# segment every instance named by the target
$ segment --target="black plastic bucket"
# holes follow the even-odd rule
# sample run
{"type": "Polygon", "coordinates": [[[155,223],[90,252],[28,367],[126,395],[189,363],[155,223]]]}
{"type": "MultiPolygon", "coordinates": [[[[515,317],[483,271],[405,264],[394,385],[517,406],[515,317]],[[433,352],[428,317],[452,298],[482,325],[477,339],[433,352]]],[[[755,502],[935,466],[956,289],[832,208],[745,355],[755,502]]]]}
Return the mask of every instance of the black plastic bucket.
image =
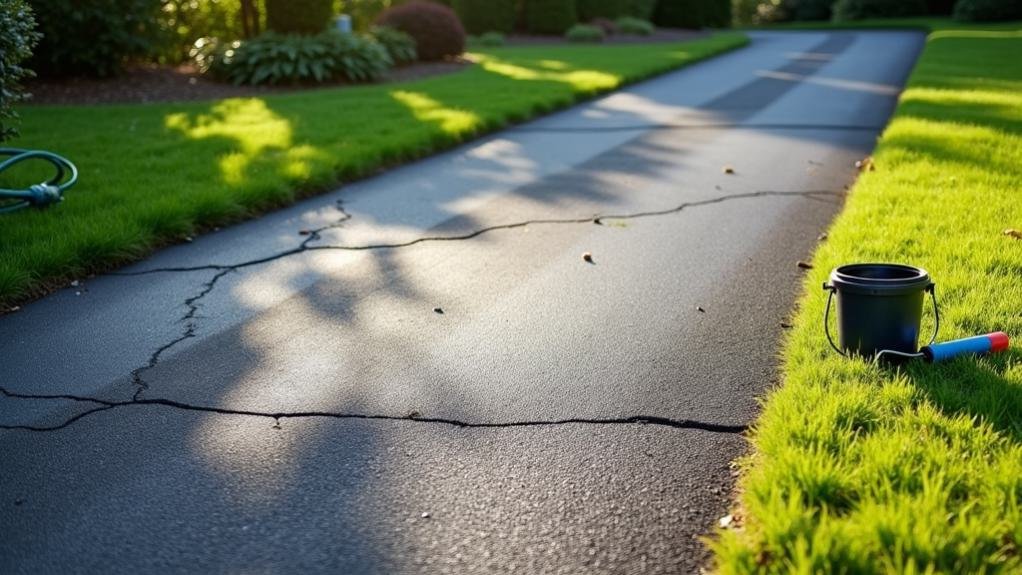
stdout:
{"type": "Polygon", "coordinates": [[[830,291],[824,321],[830,343],[838,353],[871,357],[883,349],[900,354],[917,354],[924,295],[928,291],[933,299],[935,317],[938,317],[933,283],[925,270],[907,265],[879,263],[861,263],[841,266],[833,270],[823,288],[830,291]],[[829,318],[831,300],[836,293],[839,348],[830,337],[829,318]]]}

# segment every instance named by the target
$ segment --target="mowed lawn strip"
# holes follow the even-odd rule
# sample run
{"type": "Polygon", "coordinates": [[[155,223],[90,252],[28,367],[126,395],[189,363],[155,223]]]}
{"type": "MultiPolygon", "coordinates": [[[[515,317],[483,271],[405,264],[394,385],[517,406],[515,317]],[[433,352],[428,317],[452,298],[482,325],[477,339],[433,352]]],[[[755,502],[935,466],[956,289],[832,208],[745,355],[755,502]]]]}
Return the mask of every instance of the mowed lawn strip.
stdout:
{"type": "MultiPolygon", "coordinates": [[[[714,546],[718,569],[724,573],[1020,573],[1022,562],[1022,351],[1022,241],[1003,233],[1022,226],[1022,33],[1017,23],[1012,31],[949,29],[933,31],[894,116],[874,154],[876,170],[863,173],[817,254],[783,357],[783,384],[765,399],[764,409],[751,437],[754,448],[740,482],[739,529],[722,531],[714,546]],[[1001,329],[1015,338],[1015,348],[998,356],[960,359],[946,364],[913,363],[898,369],[840,357],[829,349],[821,323],[826,299],[821,287],[833,267],[852,262],[900,262],[927,268],[938,287],[942,341],[1001,329]]],[[[923,333],[932,329],[932,312],[925,311],[923,333]]]]}
{"type": "MultiPolygon", "coordinates": [[[[684,43],[607,46],[562,45],[487,49],[475,55],[479,63],[463,72],[418,81],[196,103],[87,106],[22,106],[21,138],[8,146],[47,149],[69,157],[81,170],[80,181],[59,207],[42,211],[26,210],[0,218],[0,305],[8,305],[83,274],[97,272],[142,257],[158,246],[181,240],[203,230],[247,218],[386,167],[440,150],[485,133],[746,44],[748,39],[741,33],[724,33],[684,43]]],[[[3,175],[0,187],[39,182],[46,174],[35,167],[3,175]]]]}

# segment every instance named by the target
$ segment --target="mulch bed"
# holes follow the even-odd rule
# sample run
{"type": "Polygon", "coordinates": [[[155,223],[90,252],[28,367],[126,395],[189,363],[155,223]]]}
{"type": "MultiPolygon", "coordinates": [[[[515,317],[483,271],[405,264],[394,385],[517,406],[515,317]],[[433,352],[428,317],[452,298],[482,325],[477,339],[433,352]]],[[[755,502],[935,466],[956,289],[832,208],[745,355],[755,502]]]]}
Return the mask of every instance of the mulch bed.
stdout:
{"type": "MultiPolygon", "coordinates": [[[[343,82],[272,86],[241,86],[215,81],[202,76],[194,67],[187,65],[176,67],[148,65],[129,68],[118,77],[103,79],[79,78],[55,80],[35,80],[27,83],[27,90],[33,95],[27,104],[64,105],[197,101],[239,97],[247,97],[355,85],[343,82]]],[[[469,60],[460,59],[453,61],[420,63],[396,68],[390,72],[386,82],[398,82],[458,72],[472,64],[469,60]]]]}
{"type": "MultiPolygon", "coordinates": [[[[355,85],[341,81],[332,83],[277,86],[238,86],[209,79],[203,76],[192,66],[186,65],[176,67],[145,65],[130,68],[117,77],[104,79],[81,78],[53,80],[38,79],[27,83],[27,89],[33,95],[27,104],[48,105],[71,105],[199,101],[238,97],[247,97],[355,85]]],[[[458,72],[473,64],[467,58],[442,62],[418,63],[393,69],[385,82],[399,82],[458,72]]],[[[708,36],[707,32],[689,30],[657,29],[651,36],[612,35],[604,41],[604,45],[681,42],[708,36]]],[[[561,36],[509,35],[506,40],[508,46],[561,45],[570,43],[561,36]]]]}
{"type": "MultiPolygon", "coordinates": [[[[617,34],[609,36],[601,43],[605,45],[612,44],[640,44],[680,42],[707,37],[711,32],[696,30],[657,28],[650,36],[625,35],[617,34]]],[[[579,44],[570,42],[561,36],[515,35],[506,36],[506,45],[516,46],[560,44],[593,45],[583,43],[579,44]]]]}

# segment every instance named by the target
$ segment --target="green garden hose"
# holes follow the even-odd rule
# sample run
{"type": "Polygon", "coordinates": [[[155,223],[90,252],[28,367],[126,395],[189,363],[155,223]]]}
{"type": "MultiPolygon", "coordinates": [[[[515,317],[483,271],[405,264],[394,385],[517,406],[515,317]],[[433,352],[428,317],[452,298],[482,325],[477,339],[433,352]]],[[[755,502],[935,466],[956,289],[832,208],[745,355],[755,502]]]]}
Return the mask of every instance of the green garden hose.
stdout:
{"type": "Polygon", "coordinates": [[[40,207],[45,207],[62,201],[64,192],[75,184],[78,178],[78,171],[75,165],[66,158],[50,152],[39,150],[28,150],[13,148],[0,148],[0,158],[7,157],[4,161],[0,162],[0,174],[17,164],[25,161],[37,159],[49,162],[55,169],[55,175],[47,181],[33,185],[26,189],[10,189],[0,188],[0,201],[7,200],[16,200],[15,202],[0,206],[0,214],[9,213],[29,206],[40,207]]]}

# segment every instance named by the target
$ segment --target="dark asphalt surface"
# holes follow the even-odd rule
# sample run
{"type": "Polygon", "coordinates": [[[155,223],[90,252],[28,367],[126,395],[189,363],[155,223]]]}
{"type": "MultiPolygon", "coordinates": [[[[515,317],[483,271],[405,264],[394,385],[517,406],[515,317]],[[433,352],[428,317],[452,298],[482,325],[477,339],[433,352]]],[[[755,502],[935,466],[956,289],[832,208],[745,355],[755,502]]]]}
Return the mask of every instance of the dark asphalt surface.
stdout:
{"type": "Polygon", "coordinates": [[[870,152],[922,44],[922,34],[905,32],[755,33],[750,47],[499,134],[175,248],[114,274],[83,282],[0,319],[0,382],[0,572],[687,573],[706,565],[708,555],[700,541],[727,512],[734,480],[731,462],[747,448],[741,431],[756,417],[756,401],[774,381],[778,343],[801,280],[796,261],[808,258],[855,176],[854,162],[870,152]]]}

